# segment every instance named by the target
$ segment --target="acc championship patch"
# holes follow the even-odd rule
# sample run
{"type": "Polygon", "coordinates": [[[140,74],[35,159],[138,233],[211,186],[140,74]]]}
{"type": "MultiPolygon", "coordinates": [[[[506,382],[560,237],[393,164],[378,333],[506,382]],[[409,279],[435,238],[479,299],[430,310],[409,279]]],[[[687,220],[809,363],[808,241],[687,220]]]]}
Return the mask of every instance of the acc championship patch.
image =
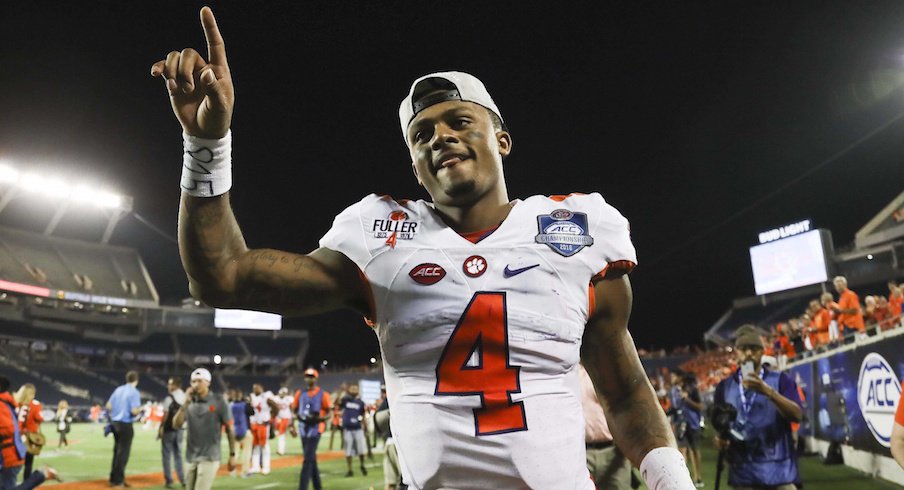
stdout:
{"type": "Polygon", "coordinates": [[[535,238],[536,243],[545,244],[558,253],[568,258],[577,253],[585,247],[594,244],[594,238],[589,235],[587,214],[583,213],[577,213],[564,209],[558,209],[547,215],[537,215],[539,231],[535,238]]]}

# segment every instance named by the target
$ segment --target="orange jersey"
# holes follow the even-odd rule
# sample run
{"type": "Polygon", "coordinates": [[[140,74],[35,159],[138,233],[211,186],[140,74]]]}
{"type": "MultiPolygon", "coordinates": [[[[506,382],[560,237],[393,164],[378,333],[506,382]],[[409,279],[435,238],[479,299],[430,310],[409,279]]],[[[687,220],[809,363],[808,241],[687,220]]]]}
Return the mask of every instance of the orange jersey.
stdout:
{"type": "Polygon", "coordinates": [[[815,330],[814,333],[814,346],[827,344],[829,341],[829,326],[832,319],[831,312],[827,307],[823,307],[817,312],[812,321],[812,325],[815,330]]]}
{"type": "Polygon", "coordinates": [[[888,306],[891,316],[897,319],[901,318],[902,312],[902,304],[904,304],[904,296],[898,297],[897,298],[890,295],[888,299],[888,306]]]}
{"type": "Polygon", "coordinates": [[[840,313],[838,316],[838,323],[848,328],[852,328],[862,332],[865,328],[863,316],[859,301],[858,295],[850,289],[846,289],[841,295],[838,302],[838,309],[845,310],[853,309],[857,312],[852,314],[840,313]]]}

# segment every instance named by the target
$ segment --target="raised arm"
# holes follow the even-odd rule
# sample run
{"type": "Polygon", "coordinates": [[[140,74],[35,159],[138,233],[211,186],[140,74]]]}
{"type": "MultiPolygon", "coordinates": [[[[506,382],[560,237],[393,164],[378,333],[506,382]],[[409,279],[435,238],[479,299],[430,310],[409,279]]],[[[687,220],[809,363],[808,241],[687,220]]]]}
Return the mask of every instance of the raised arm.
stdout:
{"type": "MultiPolygon", "coordinates": [[[[262,310],[285,314],[310,314],[346,307],[367,313],[367,293],[356,266],[342,254],[328,249],[319,249],[306,255],[270,250],[249,250],[229,204],[228,192],[216,192],[213,183],[199,180],[196,184],[209,184],[211,197],[199,197],[183,191],[179,214],[179,248],[192,296],[211,306],[262,310]]],[[[229,131],[234,105],[234,89],[226,57],[225,46],[212,11],[204,6],[200,15],[208,46],[208,62],[193,48],[170,52],[166,58],[151,65],[151,75],[164,78],[173,111],[188,138],[203,138],[211,144],[222,144],[229,131]]],[[[213,160],[211,150],[196,159],[203,163],[213,160]]],[[[195,172],[210,174],[210,169],[201,165],[195,172]]]]}

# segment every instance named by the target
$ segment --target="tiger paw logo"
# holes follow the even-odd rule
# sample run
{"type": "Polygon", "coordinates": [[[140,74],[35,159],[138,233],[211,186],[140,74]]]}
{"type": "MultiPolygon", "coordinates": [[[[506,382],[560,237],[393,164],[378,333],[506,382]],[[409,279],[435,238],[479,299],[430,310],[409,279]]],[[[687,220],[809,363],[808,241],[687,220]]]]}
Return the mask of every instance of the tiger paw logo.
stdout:
{"type": "Polygon", "coordinates": [[[417,232],[419,223],[415,221],[409,221],[409,216],[406,211],[399,210],[391,212],[386,219],[373,219],[372,230],[374,238],[386,238],[385,244],[394,249],[398,240],[412,240],[417,232]]]}
{"type": "Polygon", "coordinates": [[[487,262],[482,256],[474,255],[475,256],[468,257],[463,264],[463,272],[470,277],[475,278],[481,276],[486,270],[487,266],[487,262]]]}

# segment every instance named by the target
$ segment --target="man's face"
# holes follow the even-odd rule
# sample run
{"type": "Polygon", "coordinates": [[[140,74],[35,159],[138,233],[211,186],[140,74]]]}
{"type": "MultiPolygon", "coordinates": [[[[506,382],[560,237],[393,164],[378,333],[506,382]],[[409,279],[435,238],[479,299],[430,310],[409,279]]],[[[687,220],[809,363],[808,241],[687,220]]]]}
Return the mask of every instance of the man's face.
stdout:
{"type": "Polygon", "coordinates": [[[169,381],[168,379],[167,387],[168,391],[172,393],[178,389],[178,386],[174,383],[172,379],[170,379],[169,381]]]}
{"type": "Polygon", "coordinates": [[[207,395],[209,388],[210,382],[203,379],[197,378],[192,380],[191,381],[191,385],[195,393],[202,397],[207,395]]]}
{"type": "Polygon", "coordinates": [[[735,350],[737,357],[738,363],[741,364],[748,361],[752,361],[755,365],[759,366],[764,352],[763,346],[745,345],[738,345],[735,350]]]}
{"type": "Polygon", "coordinates": [[[258,384],[254,384],[253,387],[253,393],[256,395],[261,395],[263,392],[263,390],[262,386],[258,384]]]}
{"type": "Polygon", "coordinates": [[[406,137],[409,144],[413,169],[419,182],[427,191],[435,202],[448,205],[464,205],[473,203],[497,185],[502,178],[502,157],[509,153],[511,146],[510,136],[505,131],[495,131],[488,110],[474,103],[458,101],[448,101],[428,107],[416,115],[409,126],[406,137]]]}
{"type": "Polygon", "coordinates": [[[835,280],[833,283],[836,290],[839,294],[844,292],[847,288],[847,285],[845,281],[839,280],[835,280]]]}
{"type": "Polygon", "coordinates": [[[354,397],[357,397],[359,393],[359,386],[356,384],[352,384],[354,385],[349,386],[348,391],[349,394],[354,397]]]}
{"type": "Polygon", "coordinates": [[[314,387],[316,384],[317,378],[313,376],[307,374],[304,378],[306,385],[309,389],[314,387]]]}

